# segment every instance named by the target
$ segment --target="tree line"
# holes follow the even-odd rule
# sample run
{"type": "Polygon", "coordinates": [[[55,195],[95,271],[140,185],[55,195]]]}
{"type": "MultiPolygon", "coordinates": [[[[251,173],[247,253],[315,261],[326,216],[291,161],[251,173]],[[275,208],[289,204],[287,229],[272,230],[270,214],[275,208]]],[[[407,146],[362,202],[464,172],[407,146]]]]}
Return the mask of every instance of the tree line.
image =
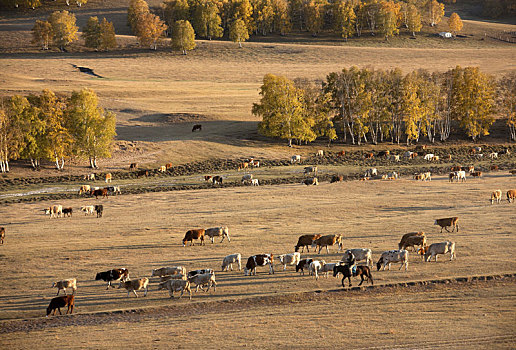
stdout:
{"type": "Polygon", "coordinates": [[[17,95],[0,99],[0,173],[9,172],[9,161],[19,159],[29,159],[34,170],[38,170],[42,159],[54,161],[57,169],[63,170],[66,158],[76,156],[89,159],[91,168],[97,168],[97,159],[111,156],[110,150],[115,136],[116,115],[98,106],[98,99],[96,93],[88,88],[80,91],[75,91],[68,97],[64,96],[60,97],[50,90],[43,90],[41,94],[25,96],[17,95]]]}
{"type": "Polygon", "coordinates": [[[489,129],[494,121],[494,114],[498,113],[507,119],[510,139],[516,142],[516,73],[511,73],[496,81],[493,77],[482,72],[476,67],[457,67],[444,73],[416,70],[404,75],[400,69],[385,70],[353,67],[330,73],[320,85],[302,79],[290,80],[285,77],[268,74],[264,77],[260,92],[261,102],[253,104],[252,113],[262,118],[257,130],[265,136],[287,139],[291,146],[293,141],[309,143],[319,137],[326,137],[330,142],[340,135],[343,141],[355,144],[391,141],[398,144],[405,142],[409,144],[418,142],[425,136],[429,142],[445,141],[449,138],[452,128],[452,122],[456,122],[467,136],[475,140],[489,134],[489,129]]]}
{"type": "MultiPolygon", "coordinates": [[[[27,8],[34,9],[38,7],[42,6],[43,0],[0,0],[0,8],[27,8]]],[[[88,2],[88,0],[72,0],[79,8],[80,7],[88,2]]],[[[53,3],[57,2],[70,6],[71,0],[56,0],[52,0],[53,3]]],[[[51,0],[47,0],[48,3],[51,0]]]]}

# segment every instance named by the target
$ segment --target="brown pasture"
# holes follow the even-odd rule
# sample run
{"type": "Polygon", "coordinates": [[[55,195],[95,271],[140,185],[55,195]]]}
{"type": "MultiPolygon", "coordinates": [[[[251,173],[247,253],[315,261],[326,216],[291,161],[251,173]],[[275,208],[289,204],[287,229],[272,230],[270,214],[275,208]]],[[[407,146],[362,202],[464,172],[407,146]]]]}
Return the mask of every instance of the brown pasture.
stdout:
{"type": "MultiPolygon", "coordinates": [[[[426,231],[430,243],[451,239],[457,244],[457,260],[452,262],[442,255],[437,263],[423,263],[417,256],[411,255],[408,272],[400,271],[395,263],[389,272],[372,272],[376,284],[476,275],[512,273],[516,267],[512,252],[515,245],[513,229],[515,223],[514,204],[489,205],[489,194],[496,188],[508,189],[515,181],[506,175],[496,175],[461,183],[449,183],[444,176],[425,183],[404,179],[397,181],[346,182],[335,184],[324,183],[318,186],[290,185],[200,190],[120,196],[102,200],[89,199],[67,200],[59,204],[76,208],[83,205],[100,203],[104,205],[104,217],[99,219],[78,214],[71,218],[50,219],[40,211],[48,202],[9,205],[0,209],[0,213],[7,230],[8,241],[1,249],[2,281],[0,288],[0,318],[4,320],[44,316],[45,307],[56,292],[50,287],[54,280],[76,277],[78,286],[76,301],[77,314],[231,300],[245,300],[252,297],[281,295],[285,293],[340,289],[340,279],[322,277],[317,281],[308,275],[300,276],[289,266],[285,272],[277,265],[275,275],[269,275],[266,269],[259,267],[257,277],[245,277],[241,271],[220,272],[222,256],[240,251],[244,263],[249,255],[261,253],[279,254],[292,252],[298,236],[305,233],[343,234],[345,248],[367,247],[372,249],[375,262],[383,250],[396,249],[400,236],[409,231],[426,231]],[[218,283],[216,292],[195,294],[191,303],[187,298],[170,300],[167,293],[156,290],[157,282],[152,280],[149,295],[145,298],[127,298],[126,293],[117,289],[105,290],[105,282],[94,280],[96,272],[119,267],[127,267],[132,278],[149,276],[154,267],[184,265],[188,269],[215,268],[218,283]],[[217,226],[222,224],[230,226],[231,242],[182,247],[181,240],[187,229],[217,226]],[[434,219],[449,216],[460,216],[460,232],[439,234],[439,227],[433,225],[434,219]]],[[[388,339],[397,339],[407,332],[389,321],[386,329],[380,321],[385,317],[390,318],[397,307],[384,305],[377,316],[365,315],[353,320],[343,320],[340,311],[328,314],[331,302],[311,302],[301,307],[302,313],[308,316],[318,314],[324,325],[333,319],[339,325],[363,324],[373,335],[387,334],[388,339]]],[[[476,314],[470,309],[487,299],[485,289],[467,288],[464,304],[457,302],[450,306],[439,297],[439,307],[452,307],[457,313],[476,314]]],[[[510,306],[494,303],[491,309],[507,322],[514,318],[514,303],[510,306]]],[[[333,247],[328,254],[306,253],[302,255],[333,262],[343,256],[333,247]]],[[[464,317],[459,334],[472,337],[477,323],[464,317]]],[[[295,310],[285,306],[269,309],[273,324],[281,324],[281,313],[295,310]]],[[[29,336],[13,333],[7,338],[29,344],[40,333],[34,332],[29,336]]],[[[423,327],[428,316],[423,311],[420,320],[412,309],[410,314],[417,327],[423,327]]],[[[249,310],[245,306],[236,313],[246,319],[263,309],[249,310]]],[[[248,336],[249,346],[265,346],[260,337],[248,336]]],[[[391,303],[404,299],[404,293],[400,292],[392,296],[381,296],[391,303]]],[[[514,282],[505,286],[509,300],[514,301],[514,282]]],[[[372,301],[364,301],[367,309],[383,303],[374,297],[372,301]]],[[[413,304],[414,309],[432,310],[428,303],[413,304]]],[[[160,328],[161,321],[154,319],[143,326],[160,328]]],[[[288,337],[279,336],[273,339],[281,344],[290,344],[288,337]]],[[[105,328],[89,327],[87,332],[94,334],[105,328]]],[[[336,302],[348,305],[343,293],[336,302]]],[[[306,344],[315,344],[309,336],[302,336],[306,344]]],[[[452,288],[452,294],[462,299],[462,293],[452,288]]],[[[124,325],[131,333],[137,330],[129,323],[124,325]]],[[[455,316],[448,315],[444,322],[454,322],[455,316]]],[[[378,344],[373,337],[362,344],[378,344]]],[[[493,332],[508,335],[507,331],[499,329],[493,332]]],[[[179,331],[185,324],[178,323],[179,331]]]]}

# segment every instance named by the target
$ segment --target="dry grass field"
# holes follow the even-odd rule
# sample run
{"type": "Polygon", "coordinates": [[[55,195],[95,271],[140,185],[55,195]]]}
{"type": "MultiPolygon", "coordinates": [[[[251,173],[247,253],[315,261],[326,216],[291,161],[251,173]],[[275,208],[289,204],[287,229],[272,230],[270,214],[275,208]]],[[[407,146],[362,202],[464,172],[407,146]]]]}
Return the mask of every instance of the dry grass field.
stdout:
{"type": "MultiPolygon", "coordinates": [[[[88,334],[76,347],[97,347],[118,342],[108,336],[107,329],[124,329],[135,338],[143,329],[146,335],[138,341],[149,344],[169,327],[171,332],[162,339],[183,339],[185,348],[193,347],[196,341],[188,342],[210,330],[213,348],[230,346],[231,342],[255,348],[270,348],[276,345],[296,344],[302,347],[331,347],[345,341],[347,328],[352,333],[353,347],[403,344],[409,338],[414,347],[419,340],[430,341],[439,331],[434,327],[451,328],[445,340],[453,341],[464,338],[477,338],[479,329],[483,329],[483,335],[514,339],[514,297],[516,291],[514,281],[499,285],[444,287],[435,292],[420,291],[385,293],[369,299],[366,292],[339,293],[327,300],[311,301],[295,307],[285,300],[277,305],[259,305],[254,309],[251,298],[262,296],[281,296],[285,293],[340,289],[340,279],[299,276],[291,266],[284,272],[278,265],[274,275],[259,267],[257,277],[245,277],[241,271],[220,272],[221,258],[228,254],[240,251],[244,261],[251,254],[292,252],[298,236],[305,233],[343,234],[345,248],[371,247],[375,262],[383,250],[395,249],[402,234],[416,230],[426,231],[431,243],[450,239],[457,243],[457,261],[450,261],[442,255],[437,263],[423,263],[417,256],[411,256],[408,271],[401,271],[393,264],[391,271],[372,272],[376,284],[478,275],[513,273],[516,267],[512,252],[514,247],[515,204],[488,204],[489,193],[496,188],[507,189],[515,186],[514,177],[498,174],[462,183],[449,183],[443,176],[425,184],[406,179],[395,181],[349,182],[308,187],[301,185],[268,186],[259,188],[234,188],[119,196],[103,200],[87,199],[63,201],[62,205],[76,208],[86,204],[103,203],[106,215],[100,219],[76,214],[71,218],[50,219],[40,211],[48,202],[9,205],[0,209],[0,213],[8,231],[5,245],[1,247],[0,319],[43,317],[46,306],[57,290],[50,288],[53,281],[73,277],[78,279],[76,313],[82,313],[181,305],[240,300],[240,307],[211,313],[207,309],[197,316],[195,310],[175,320],[173,313],[136,322],[111,320],[107,326],[83,325],[73,331],[88,334]],[[166,292],[156,290],[157,284],[153,280],[147,298],[127,298],[125,292],[117,289],[105,290],[105,282],[94,281],[95,272],[126,266],[133,278],[148,276],[153,268],[183,264],[187,269],[212,268],[216,270],[218,285],[216,292],[194,294],[193,299],[170,300],[166,292]],[[186,229],[222,225],[230,226],[231,242],[182,247],[181,240],[186,229]],[[460,232],[441,234],[433,219],[448,216],[460,216],[460,232]],[[296,330],[306,317],[308,329],[316,329],[320,319],[325,331],[299,335],[298,344],[287,335],[296,330]],[[411,323],[411,332],[395,319],[399,313],[411,323]],[[227,327],[219,324],[212,329],[208,326],[216,320],[228,323],[227,327]],[[255,316],[258,324],[268,323],[266,327],[250,327],[255,316]],[[421,338],[409,333],[419,334],[422,329],[429,332],[421,338]],[[220,335],[228,333],[228,343],[220,335]],[[289,326],[283,329],[284,316],[289,326]],[[363,301],[365,313],[359,312],[363,301]],[[348,319],[348,305],[353,311],[348,319]],[[275,335],[264,340],[268,333],[275,335]]],[[[0,342],[26,348],[42,337],[51,345],[65,337],[62,329],[43,330],[29,333],[17,332],[3,335],[0,342]]],[[[342,256],[333,246],[329,254],[306,253],[301,255],[337,262],[342,256]]]]}
{"type": "MultiPolygon", "coordinates": [[[[516,338],[516,279],[393,288],[343,290],[340,279],[297,275],[293,266],[270,275],[260,267],[257,276],[245,277],[242,271],[219,272],[223,256],[239,251],[244,261],[252,254],[292,252],[298,236],[307,233],[343,234],[345,248],[371,247],[375,262],[383,251],[396,248],[402,234],[412,231],[426,231],[430,243],[453,239],[457,245],[457,261],[442,256],[437,263],[424,263],[412,253],[408,271],[399,271],[396,264],[387,272],[373,270],[375,285],[482,275],[516,273],[515,245],[516,203],[489,204],[492,190],[516,188],[516,180],[505,172],[491,172],[481,178],[453,184],[438,176],[423,184],[406,178],[396,181],[348,182],[307,187],[301,184],[180,191],[117,196],[104,200],[89,198],[62,200],[58,203],[75,209],[73,218],[49,219],[41,210],[56,202],[19,203],[0,206],[0,226],[6,226],[6,243],[0,247],[0,349],[49,348],[125,348],[127,343],[142,348],[270,348],[472,349],[513,349],[516,338]],[[216,269],[217,291],[195,293],[192,299],[172,299],[152,281],[148,297],[128,298],[122,289],[105,290],[105,282],[94,281],[95,273],[118,267],[128,267],[132,278],[149,276],[153,268],[178,265],[216,269]],[[72,277],[78,280],[76,315],[42,319],[50,299],[56,295],[51,282],[72,277]],[[231,242],[182,247],[181,240],[187,229],[229,225],[231,242]],[[439,232],[435,218],[459,216],[460,232],[439,232]],[[79,213],[80,206],[100,203],[106,207],[103,219],[79,213]]],[[[22,14],[0,13],[0,96],[37,93],[46,88],[64,94],[87,87],[96,91],[101,105],[117,114],[117,136],[112,159],[100,160],[101,171],[119,171],[135,161],[148,168],[170,162],[175,165],[204,160],[255,157],[259,159],[285,159],[293,154],[311,154],[324,143],[290,148],[257,135],[257,119],[251,113],[252,104],[258,101],[262,78],[266,73],[323,81],[328,73],[352,66],[389,69],[445,71],[456,66],[476,66],[497,77],[516,69],[516,50],[514,45],[483,37],[504,30],[514,30],[515,25],[465,20],[464,38],[448,41],[437,39],[427,30],[414,41],[404,34],[387,42],[371,37],[345,43],[325,34],[316,39],[297,33],[284,37],[255,37],[240,50],[234,42],[197,40],[197,49],[184,56],[165,47],[153,52],[139,48],[125,23],[128,1],[91,0],[76,13],[80,28],[92,14],[114,21],[121,49],[107,53],[89,52],[75,44],[68,53],[42,52],[30,42],[30,31],[35,19],[46,18],[52,7],[22,14]],[[104,78],[96,78],[79,72],[72,65],[88,67],[104,78]],[[203,123],[202,133],[191,133],[193,123],[203,123]]],[[[134,186],[200,183],[201,173],[189,176],[121,181],[113,185],[134,186]]],[[[42,172],[31,172],[25,164],[15,163],[10,174],[1,178],[60,176],[48,163],[42,172]]],[[[254,173],[261,179],[300,175],[301,167],[258,168],[254,173]]],[[[360,173],[367,164],[360,162],[343,166],[321,165],[321,173],[360,173]]],[[[301,255],[337,262],[343,254],[332,247],[329,254],[305,253],[301,255]]],[[[42,189],[43,184],[13,186],[0,196],[42,189]]],[[[85,161],[72,160],[63,173],[86,174],[85,161]]],[[[506,141],[504,131],[498,130],[481,142],[496,145],[506,141]]],[[[371,149],[371,145],[356,147],[335,144],[324,150],[371,149]]],[[[496,163],[504,169],[515,166],[514,158],[507,157],[496,163]]],[[[45,184],[69,192],[77,183],[45,184]]],[[[236,182],[242,174],[235,171],[224,175],[236,182]]],[[[484,160],[473,165],[488,168],[493,162],[484,160]]],[[[407,165],[411,171],[426,164],[407,165]]],[[[437,147],[467,143],[462,140],[437,147]]],[[[374,149],[393,147],[384,143],[374,149]]],[[[435,31],[445,30],[443,23],[435,31]]],[[[151,7],[162,1],[152,0],[151,7]]]]}

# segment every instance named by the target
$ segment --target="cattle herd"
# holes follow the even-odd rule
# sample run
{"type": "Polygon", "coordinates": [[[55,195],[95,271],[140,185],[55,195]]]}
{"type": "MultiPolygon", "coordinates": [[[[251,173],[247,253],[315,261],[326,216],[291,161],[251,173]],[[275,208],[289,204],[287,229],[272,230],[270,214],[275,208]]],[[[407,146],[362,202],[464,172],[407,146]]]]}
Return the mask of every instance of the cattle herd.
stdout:
{"type": "MultiPolygon", "coordinates": [[[[361,277],[360,286],[365,281],[374,284],[371,270],[373,263],[372,250],[366,247],[347,249],[340,261],[328,263],[321,259],[307,258],[301,259],[301,253],[311,248],[320,255],[324,247],[329,254],[329,247],[337,246],[339,252],[343,251],[343,237],[338,234],[323,235],[319,234],[307,234],[299,237],[293,253],[275,255],[271,254],[258,254],[249,256],[243,269],[245,276],[256,275],[256,268],[268,266],[269,274],[274,274],[274,267],[277,262],[286,270],[288,265],[295,266],[295,272],[303,274],[306,270],[317,280],[322,273],[326,278],[330,272],[335,277],[342,273],[342,286],[345,287],[345,279],[348,278],[348,286],[352,286],[351,277],[361,277]]],[[[95,280],[107,281],[107,289],[114,286],[111,282],[118,282],[118,288],[125,288],[128,298],[132,292],[138,298],[137,291],[144,290],[144,296],[148,294],[149,286],[158,277],[158,290],[168,290],[170,297],[174,298],[174,292],[180,292],[180,299],[186,291],[192,299],[192,285],[197,293],[199,289],[208,292],[212,286],[215,292],[217,284],[214,269],[205,267],[187,272],[184,266],[154,268],[149,276],[130,280],[128,268],[118,268],[96,273],[95,280]]],[[[408,270],[409,260],[409,248],[425,262],[437,261],[437,255],[450,254],[450,261],[455,259],[455,242],[447,241],[428,244],[425,232],[411,232],[402,236],[397,249],[382,252],[376,264],[377,271],[389,269],[392,263],[400,263],[400,269],[408,270]]],[[[57,296],[52,299],[47,309],[47,316],[57,311],[61,314],[61,307],[68,307],[67,313],[73,312],[77,287],[77,278],[70,278],[54,282],[51,286],[57,288],[57,296]],[[72,289],[72,294],[68,295],[65,289],[72,289]],[[61,289],[65,295],[59,296],[61,289]]],[[[209,237],[213,245],[215,237],[221,237],[221,243],[226,239],[230,244],[229,228],[224,226],[205,229],[191,229],[186,232],[182,241],[183,248],[190,242],[190,246],[194,246],[194,241],[198,241],[201,246],[205,244],[205,237],[209,237]]],[[[103,188],[93,188],[89,185],[82,185],[77,193],[98,197],[107,197],[111,194],[120,194],[120,189],[117,185],[103,188]]],[[[449,181],[466,181],[466,173],[478,177],[482,176],[482,172],[475,172],[474,167],[453,167],[449,175],[449,181]]],[[[221,258],[221,271],[233,271],[233,263],[242,271],[242,257],[240,253],[234,253],[221,258]]],[[[436,219],[433,224],[449,232],[459,231],[458,217],[436,219]]],[[[72,216],[73,208],[65,208],[61,205],[53,205],[43,210],[52,218],[72,216]]],[[[104,205],[90,205],[79,208],[86,215],[96,214],[99,219],[103,214],[104,205]]],[[[317,185],[317,166],[304,167],[304,173],[315,176],[302,182],[307,185],[317,185]]],[[[238,170],[245,170],[250,167],[259,167],[259,162],[251,158],[239,164],[238,170]]],[[[258,185],[258,180],[253,178],[252,174],[247,173],[242,176],[242,184],[258,185]]],[[[376,167],[367,170],[362,179],[364,180],[379,177],[376,167]]],[[[501,202],[502,190],[492,191],[490,200],[492,204],[501,202]]],[[[431,181],[431,172],[414,174],[414,180],[431,181]]],[[[223,180],[221,176],[205,176],[203,180],[221,184],[223,180]]],[[[516,198],[516,190],[511,189],[506,192],[508,203],[514,202],[516,198]]],[[[398,173],[391,172],[379,178],[386,179],[398,179],[398,173]]],[[[4,244],[6,228],[0,227],[0,244],[4,244]]],[[[301,156],[295,154],[290,160],[292,164],[301,162],[301,156]]],[[[424,160],[434,161],[439,158],[432,154],[426,154],[424,160]]],[[[342,176],[334,176],[330,182],[342,181],[342,176]]],[[[384,154],[383,156],[392,156],[394,161],[399,161],[399,155],[384,154]]],[[[111,182],[112,174],[106,174],[106,183],[111,182]]],[[[319,150],[315,156],[321,157],[325,154],[319,150]]],[[[489,154],[492,159],[499,154],[489,154]]],[[[130,168],[137,168],[137,164],[132,164],[130,168]]],[[[412,152],[404,157],[415,156],[412,152]]],[[[168,169],[171,164],[162,167],[168,169]]]]}

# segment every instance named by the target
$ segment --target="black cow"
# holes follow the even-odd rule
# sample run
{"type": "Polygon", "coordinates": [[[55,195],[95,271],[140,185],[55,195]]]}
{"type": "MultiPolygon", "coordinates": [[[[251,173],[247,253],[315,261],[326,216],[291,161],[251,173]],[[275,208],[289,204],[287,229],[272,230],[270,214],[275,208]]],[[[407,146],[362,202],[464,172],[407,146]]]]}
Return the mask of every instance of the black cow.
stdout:
{"type": "Polygon", "coordinates": [[[221,184],[223,183],[223,179],[222,176],[213,176],[212,179],[211,178],[213,184],[221,184]]]}
{"type": "Polygon", "coordinates": [[[53,312],[54,316],[56,308],[58,310],[60,315],[62,315],[60,308],[63,307],[68,306],[67,312],[65,313],[73,313],[74,303],[74,295],[63,295],[65,296],[61,296],[53,298],[47,308],[47,316],[53,312]]]}
{"type": "Polygon", "coordinates": [[[202,126],[201,124],[197,124],[193,126],[192,131],[193,132],[198,131],[196,130],[201,131],[202,131],[202,126]]]}
{"type": "Polygon", "coordinates": [[[364,282],[364,276],[370,281],[372,285],[374,285],[372,276],[370,270],[369,266],[356,266],[356,271],[350,274],[350,269],[348,265],[343,264],[334,266],[333,272],[333,276],[336,277],[339,272],[343,274],[342,282],[342,286],[345,287],[345,279],[348,278],[350,288],[352,286],[351,281],[351,275],[354,277],[360,275],[361,279],[359,286],[364,282]]]}
{"type": "Polygon", "coordinates": [[[62,213],[63,213],[63,217],[70,216],[68,217],[72,217],[73,209],[73,208],[69,207],[71,208],[63,208],[62,213]]]}
{"type": "Polygon", "coordinates": [[[108,282],[107,288],[105,289],[109,289],[110,286],[114,288],[111,284],[112,281],[116,281],[120,280],[124,281],[128,279],[129,278],[128,269],[124,268],[119,268],[121,269],[115,269],[102,272],[96,274],[95,280],[103,280],[107,282],[108,282]]]}
{"type": "Polygon", "coordinates": [[[97,214],[97,218],[102,217],[103,211],[103,205],[95,205],[95,210],[97,214]]]}

